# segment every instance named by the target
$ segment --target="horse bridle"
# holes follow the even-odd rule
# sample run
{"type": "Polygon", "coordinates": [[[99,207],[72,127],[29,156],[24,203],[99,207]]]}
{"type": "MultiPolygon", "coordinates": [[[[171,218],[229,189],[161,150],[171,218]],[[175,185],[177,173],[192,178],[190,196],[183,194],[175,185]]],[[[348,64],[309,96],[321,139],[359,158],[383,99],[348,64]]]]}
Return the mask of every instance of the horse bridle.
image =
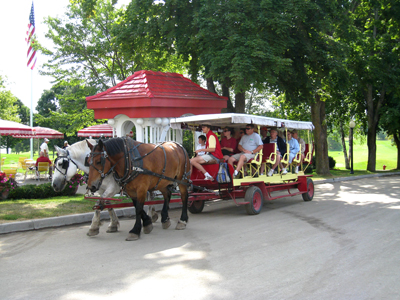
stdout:
{"type": "Polygon", "coordinates": [[[80,168],[79,167],[75,161],[70,157],[70,154],[68,150],[66,150],[67,154],[68,155],[58,156],[56,159],[54,165],[55,169],[59,171],[64,177],[65,180],[68,180],[65,178],[67,178],[66,174],[67,174],[70,162],[71,162],[76,165],[77,168],[80,168]],[[58,167],[57,161],[60,159],[66,159],[68,160],[63,160],[61,167],[61,171],[58,167]],[[65,169],[65,173],[63,173],[62,169],[65,169]]]}
{"type": "Polygon", "coordinates": [[[113,172],[114,172],[114,169],[118,162],[118,161],[111,167],[107,173],[104,173],[104,169],[106,160],[107,158],[111,164],[111,162],[106,151],[101,151],[103,152],[91,152],[89,155],[90,160],[89,161],[89,166],[92,166],[95,170],[99,172],[101,177],[101,181],[102,183],[103,179],[113,172]],[[102,167],[102,170],[98,169],[94,164],[93,162],[93,158],[98,155],[100,155],[100,163],[102,167]]]}
{"type": "MultiPolygon", "coordinates": [[[[105,162],[107,158],[112,165],[112,163],[108,156],[107,152],[104,150],[101,152],[91,152],[89,155],[90,158],[89,165],[93,167],[100,174],[101,178],[101,184],[103,179],[112,173],[114,174],[114,180],[118,182],[121,185],[126,185],[126,182],[133,179],[132,176],[129,176],[129,171],[131,167],[130,164],[130,159],[129,154],[140,146],[140,143],[128,151],[127,147],[126,140],[124,140],[124,153],[125,155],[115,162],[115,164],[109,169],[107,173],[104,173],[105,162]],[[114,170],[114,169],[122,158],[125,158],[125,173],[123,177],[119,178],[114,170]],[[93,158],[98,155],[100,155],[100,163],[102,167],[102,170],[98,169],[93,162],[93,158]]],[[[134,160],[141,160],[146,156],[154,151],[156,147],[153,150],[143,156],[135,157],[134,160]]]]}

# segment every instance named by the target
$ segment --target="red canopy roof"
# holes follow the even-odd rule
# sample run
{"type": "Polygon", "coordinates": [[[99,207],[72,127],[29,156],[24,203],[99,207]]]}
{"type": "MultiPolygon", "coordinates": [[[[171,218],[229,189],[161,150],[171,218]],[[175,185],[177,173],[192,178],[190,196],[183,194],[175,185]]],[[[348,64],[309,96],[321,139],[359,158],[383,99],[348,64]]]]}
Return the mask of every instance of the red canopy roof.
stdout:
{"type": "Polygon", "coordinates": [[[105,137],[113,137],[113,127],[108,124],[102,124],[98,125],[94,125],[86,128],[84,128],[78,131],[78,137],[98,137],[102,135],[105,137]]]}
{"type": "Polygon", "coordinates": [[[131,118],[177,117],[189,113],[197,114],[214,113],[220,113],[222,109],[227,107],[227,98],[210,92],[177,73],[168,73],[149,71],[138,71],[120,83],[104,92],[86,98],[87,102],[87,107],[94,110],[96,119],[110,119],[119,114],[124,114],[131,118]]]}
{"type": "MultiPolygon", "coordinates": [[[[108,124],[101,124],[99,125],[95,125],[84,128],[78,131],[78,137],[99,137],[103,135],[105,137],[113,137],[113,127],[108,124]]],[[[129,136],[133,136],[132,130],[129,135],[129,136]]]]}

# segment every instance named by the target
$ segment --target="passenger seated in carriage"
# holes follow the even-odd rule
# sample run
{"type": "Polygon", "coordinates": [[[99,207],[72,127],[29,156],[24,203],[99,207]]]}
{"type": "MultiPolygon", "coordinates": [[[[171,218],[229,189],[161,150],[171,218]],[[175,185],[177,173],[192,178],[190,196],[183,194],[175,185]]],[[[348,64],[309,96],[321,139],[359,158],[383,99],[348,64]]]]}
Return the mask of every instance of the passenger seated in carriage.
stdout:
{"type": "Polygon", "coordinates": [[[206,152],[206,154],[201,156],[197,156],[191,159],[190,158],[191,168],[191,174],[192,172],[192,168],[193,166],[202,172],[205,176],[205,180],[209,180],[213,181],[214,179],[204,168],[201,164],[215,164],[219,163],[219,160],[223,159],[223,155],[221,150],[221,146],[217,136],[211,131],[211,126],[208,124],[203,124],[201,127],[204,134],[206,134],[207,141],[206,142],[206,149],[195,150],[196,154],[202,151],[206,152]]]}
{"type": "Polygon", "coordinates": [[[237,146],[235,150],[234,149],[234,154],[240,153],[241,152],[238,148],[239,143],[241,139],[245,134],[245,128],[241,128],[239,129],[241,130],[235,132],[235,133],[237,132],[237,134],[234,135],[235,140],[236,138],[237,146]]]}
{"type": "Polygon", "coordinates": [[[264,141],[266,140],[268,131],[267,127],[262,127],[260,131],[261,138],[264,144],[266,143],[264,141]]]}
{"type": "Polygon", "coordinates": [[[228,163],[232,165],[237,161],[237,166],[233,176],[237,176],[244,163],[254,158],[257,152],[263,148],[263,143],[259,134],[254,132],[254,124],[247,124],[245,130],[246,128],[246,135],[243,136],[239,143],[238,148],[241,152],[232,156],[228,158],[228,163]]]}
{"type": "MultiPolygon", "coordinates": [[[[202,135],[200,135],[198,139],[198,143],[199,143],[196,148],[196,150],[202,150],[206,148],[206,136],[202,135]]],[[[207,154],[203,151],[199,151],[201,152],[196,152],[197,156],[203,156],[201,155],[207,154]]]]}
{"type": "Polygon", "coordinates": [[[305,155],[305,150],[306,146],[305,145],[305,141],[301,138],[298,136],[298,134],[297,130],[292,130],[292,135],[294,139],[296,139],[301,147],[301,163],[303,162],[305,155]]]}
{"type": "MultiPolygon", "coordinates": [[[[288,164],[291,164],[294,158],[300,150],[300,147],[298,142],[294,137],[293,139],[292,133],[293,132],[289,131],[287,133],[289,148],[289,157],[288,164]]],[[[287,165],[286,165],[282,163],[283,167],[282,172],[283,176],[285,174],[287,174],[287,165]]],[[[298,164],[295,169],[295,173],[297,174],[299,169],[298,164]]]]}
{"type": "MultiPolygon", "coordinates": [[[[286,152],[286,144],[284,140],[280,137],[278,135],[278,130],[275,128],[271,128],[269,137],[265,138],[263,142],[266,144],[269,143],[276,143],[277,145],[277,156],[276,163],[272,166],[267,175],[272,176],[276,167],[277,167],[280,162],[281,159],[286,152]]],[[[261,175],[263,175],[264,169],[264,163],[261,168],[261,175]]]]}
{"type": "Polygon", "coordinates": [[[229,159],[229,157],[233,155],[235,150],[237,147],[237,141],[233,136],[234,132],[233,128],[225,128],[223,131],[223,137],[220,142],[221,146],[222,154],[224,155],[223,157],[225,161],[229,159]]]}

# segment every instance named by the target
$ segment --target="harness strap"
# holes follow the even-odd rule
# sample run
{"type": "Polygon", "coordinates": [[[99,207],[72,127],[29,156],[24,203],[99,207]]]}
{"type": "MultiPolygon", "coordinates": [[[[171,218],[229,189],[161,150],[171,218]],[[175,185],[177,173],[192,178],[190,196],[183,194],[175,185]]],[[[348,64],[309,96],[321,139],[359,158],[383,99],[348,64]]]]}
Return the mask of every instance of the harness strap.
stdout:
{"type": "Polygon", "coordinates": [[[61,173],[64,177],[65,181],[67,176],[66,175],[68,172],[69,165],[70,161],[75,164],[78,169],[79,169],[79,167],[77,163],[70,157],[70,154],[68,150],[66,150],[67,154],[66,156],[60,156],[56,158],[54,165],[55,169],[61,173]],[[68,159],[68,161],[67,165],[65,169],[65,173],[62,172],[62,169],[59,169],[57,165],[57,160],[60,159],[64,159],[64,158],[68,159]]]}
{"type": "MultiPolygon", "coordinates": [[[[165,150],[163,146],[161,144],[160,147],[163,151],[164,155],[164,165],[162,173],[162,175],[164,175],[166,167],[166,163],[167,159],[165,150]]],[[[153,189],[156,190],[158,186],[158,185],[162,179],[161,177],[160,177],[157,183],[153,189]]]]}
{"type": "Polygon", "coordinates": [[[168,177],[162,174],[160,174],[150,171],[146,169],[142,169],[140,168],[134,167],[134,170],[139,173],[146,175],[150,175],[158,177],[162,179],[179,183],[179,184],[190,185],[190,183],[179,180],[174,178],[168,177]]]}

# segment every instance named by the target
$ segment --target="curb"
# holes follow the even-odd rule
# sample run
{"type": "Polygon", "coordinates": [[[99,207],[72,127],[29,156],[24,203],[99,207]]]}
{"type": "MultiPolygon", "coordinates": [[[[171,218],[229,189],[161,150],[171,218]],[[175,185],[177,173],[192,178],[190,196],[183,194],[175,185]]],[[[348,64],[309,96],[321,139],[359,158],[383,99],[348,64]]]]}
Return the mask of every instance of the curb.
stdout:
{"type": "Polygon", "coordinates": [[[383,177],[387,176],[400,175],[400,172],[389,172],[391,173],[374,174],[362,175],[350,177],[339,177],[330,179],[314,180],[314,185],[337,182],[348,181],[358,180],[361,179],[375,177],[383,177]]]}
{"type": "MultiPolygon", "coordinates": [[[[0,224],[0,235],[8,233],[24,231],[35,230],[47,228],[59,227],[84,223],[90,223],[93,217],[93,213],[92,212],[86,213],[41,219],[37,219],[25,221],[14,222],[10,223],[0,224]]],[[[118,218],[133,218],[136,214],[134,207],[115,209],[115,212],[118,218]]],[[[110,218],[108,211],[102,211],[100,215],[100,220],[109,220],[110,218]]],[[[180,203],[170,203],[170,209],[181,207],[180,203]]],[[[160,205],[154,205],[156,211],[161,210],[163,205],[159,204],[160,205]]],[[[148,205],[145,205],[144,208],[147,214],[148,212],[148,205]]]]}
{"type": "MultiPolygon", "coordinates": [[[[0,234],[41,229],[65,226],[91,222],[94,213],[84,213],[80,214],[72,215],[24,221],[0,224],[0,234]]],[[[346,181],[350,181],[374,177],[382,177],[387,176],[400,175],[400,172],[389,172],[391,173],[377,174],[363,175],[351,177],[343,177],[319,180],[314,180],[314,185],[346,181]]],[[[121,218],[122,217],[131,218],[136,215],[134,206],[133,207],[116,209],[115,210],[117,217],[121,218]]],[[[109,215],[107,211],[102,211],[100,216],[101,220],[109,220],[109,215]]],[[[182,207],[179,203],[170,203],[170,209],[182,207]]],[[[162,210],[162,204],[154,206],[156,211],[162,210]]],[[[147,204],[145,207],[146,213],[148,209],[147,204]]]]}

